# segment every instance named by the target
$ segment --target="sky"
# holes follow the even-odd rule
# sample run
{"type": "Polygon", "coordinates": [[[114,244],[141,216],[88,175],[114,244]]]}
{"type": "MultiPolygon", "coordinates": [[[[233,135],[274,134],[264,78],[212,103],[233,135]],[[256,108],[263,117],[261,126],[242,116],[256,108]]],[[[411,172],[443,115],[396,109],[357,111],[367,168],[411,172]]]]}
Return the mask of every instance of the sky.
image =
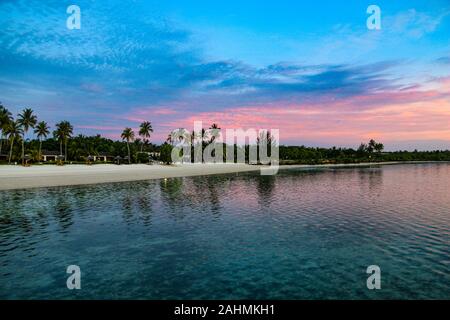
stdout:
{"type": "Polygon", "coordinates": [[[154,130],[151,140],[156,143],[164,141],[170,131],[181,127],[191,129],[194,121],[203,121],[206,128],[213,122],[224,128],[280,129],[280,144],[293,145],[355,147],[371,138],[382,141],[388,150],[421,150],[450,149],[450,0],[394,1],[390,0],[304,1],[167,0],[69,1],[0,0],[0,100],[14,115],[29,106],[52,127],[61,120],[69,120],[74,126],[76,134],[98,134],[119,140],[121,131],[127,126],[137,129],[141,121],[151,120],[154,130]],[[370,30],[367,26],[367,7],[374,4],[381,9],[381,30],[370,30]],[[68,29],[66,23],[70,15],[66,12],[68,5],[77,5],[80,9],[81,29],[68,29]]]}

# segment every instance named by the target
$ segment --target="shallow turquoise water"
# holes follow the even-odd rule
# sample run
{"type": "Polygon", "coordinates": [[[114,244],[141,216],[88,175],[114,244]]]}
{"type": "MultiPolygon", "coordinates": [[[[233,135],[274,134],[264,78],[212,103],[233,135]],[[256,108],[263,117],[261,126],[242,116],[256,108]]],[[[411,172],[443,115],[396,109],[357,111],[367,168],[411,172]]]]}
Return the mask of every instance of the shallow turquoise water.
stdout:
{"type": "Polygon", "coordinates": [[[418,299],[450,299],[450,164],[419,164],[361,168],[307,170],[285,170],[274,176],[260,176],[256,173],[223,175],[73,187],[64,187],[0,192],[0,298],[53,299],[91,298],[200,299],[418,299]],[[66,267],[72,263],[81,267],[81,290],[68,290],[66,286],[66,267]],[[368,290],[366,286],[366,267],[377,264],[381,269],[381,290],[368,290]]]}

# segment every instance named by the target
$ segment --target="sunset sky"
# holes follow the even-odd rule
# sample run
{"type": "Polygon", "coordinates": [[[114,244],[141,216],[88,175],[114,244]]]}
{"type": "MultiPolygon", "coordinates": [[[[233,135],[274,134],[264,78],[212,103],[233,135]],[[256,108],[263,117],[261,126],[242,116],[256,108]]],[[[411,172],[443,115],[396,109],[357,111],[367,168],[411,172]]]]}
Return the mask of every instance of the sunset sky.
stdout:
{"type": "Polygon", "coordinates": [[[75,126],[75,133],[100,134],[117,140],[125,125],[136,129],[141,121],[151,120],[155,131],[151,141],[161,143],[171,130],[179,127],[192,128],[194,120],[203,120],[205,127],[216,121],[222,128],[279,128],[281,144],[293,145],[354,147],[370,138],[383,141],[387,149],[450,149],[450,0],[394,1],[390,0],[312,1],[194,0],[126,1],[1,1],[0,5],[0,102],[15,114],[25,107],[31,107],[41,120],[46,120],[52,128],[59,120],[69,120],[75,126]],[[381,8],[381,30],[368,30],[366,8],[374,3],[381,8]],[[73,3],[81,8],[81,30],[66,28],[67,7],[73,3]]]}

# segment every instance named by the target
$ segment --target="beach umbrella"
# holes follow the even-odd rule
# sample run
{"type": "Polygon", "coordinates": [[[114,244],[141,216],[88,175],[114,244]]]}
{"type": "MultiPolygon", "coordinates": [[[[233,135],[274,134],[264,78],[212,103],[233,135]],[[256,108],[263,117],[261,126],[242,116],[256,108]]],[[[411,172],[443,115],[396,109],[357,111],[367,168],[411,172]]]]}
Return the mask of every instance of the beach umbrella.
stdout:
{"type": "Polygon", "coordinates": [[[122,160],[122,157],[121,156],[117,156],[114,158],[118,165],[119,163],[120,165],[120,161],[122,160]]]}

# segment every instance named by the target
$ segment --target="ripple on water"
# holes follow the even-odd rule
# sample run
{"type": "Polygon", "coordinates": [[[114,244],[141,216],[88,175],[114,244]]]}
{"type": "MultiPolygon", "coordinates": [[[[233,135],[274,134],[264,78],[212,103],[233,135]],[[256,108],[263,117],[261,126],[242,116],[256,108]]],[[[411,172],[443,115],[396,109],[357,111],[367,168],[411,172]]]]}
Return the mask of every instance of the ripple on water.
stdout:
{"type": "Polygon", "coordinates": [[[105,298],[268,299],[420,299],[448,299],[450,290],[450,164],[419,164],[375,167],[308,170],[281,170],[278,175],[270,177],[249,173],[96,185],[5,191],[0,193],[0,298],[105,298]],[[74,263],[81,267],[83,290],[76,292],[65,289],[66,267],[74,263]],[[366,267],[373,264],[380,265],[382,273],[382,291],[369,291],[366,287],[366,267]]]}

